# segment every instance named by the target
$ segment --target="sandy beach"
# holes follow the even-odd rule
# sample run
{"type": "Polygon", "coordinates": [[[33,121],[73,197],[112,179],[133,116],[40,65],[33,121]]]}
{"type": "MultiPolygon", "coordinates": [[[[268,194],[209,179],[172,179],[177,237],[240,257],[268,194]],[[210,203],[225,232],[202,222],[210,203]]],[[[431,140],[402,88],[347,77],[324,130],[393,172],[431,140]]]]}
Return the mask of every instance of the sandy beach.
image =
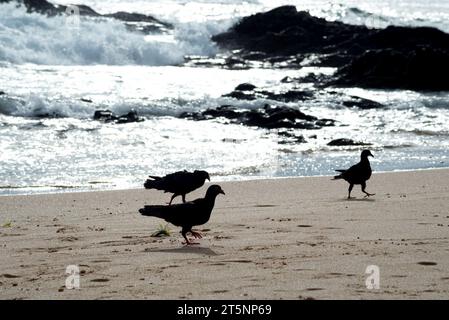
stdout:
{"type": "MultiPolygon", "coordinates": [[[[149,236],[165,221],[140,215],[137,210],[145,204],[164,204],[170,196],[154,190],[134,190],[0,197],[0,299],[239,299],[449,299],[449,169],[390,173],[376,173],[369,182],[367,190],[377,194],[365,200],[358,185],[353,192],[354,200],[346,200],[348,185],[343,181],[331,181],[329,177],[316,177],[220,183],[227,195],[218,197],[210,221],[197,229],[203,231],[204,237],[197,246],[183,246],[179,228],[170,225],[171,237],[157,238],[149,236]],[[78,265],[80,272],[80,289],[67,290],[65,286],[67,265],[78,265]],[[380,273],[380,289],[367,289],[365,269],[370,265],[378,265],[380,273]]],[[[203,196],[207,185],[187,196],[188,200],[203,196]]]]}

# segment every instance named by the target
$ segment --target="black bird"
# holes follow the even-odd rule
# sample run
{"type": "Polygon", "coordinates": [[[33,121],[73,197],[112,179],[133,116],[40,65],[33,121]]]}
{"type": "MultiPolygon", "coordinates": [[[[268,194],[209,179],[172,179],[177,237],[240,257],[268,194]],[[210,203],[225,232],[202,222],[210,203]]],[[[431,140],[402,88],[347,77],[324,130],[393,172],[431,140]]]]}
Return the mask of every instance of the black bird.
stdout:
{"type": "Polygon", "coordinates": [[[350,184],[349,189],[348,199],[352,198],[351,197],[351,192],[354,185],[360,184],[362,190],[366,195],[366,197],[372,196],[375,194],[371,194],[365,191],[366,185],[366,181],[371,177],[372,171],[369,160],[368,161],[368,156],[374,157],[369,150],[363,150],[361,154],[361,161],[355,165],[346,170],[335,170],[342,173],[339,175],[334,177],[334,180],[339,179],[343,179],[350,184]]]}
{"type": "Polygon", "coordinates": [[[153,176],[148,177],[152,179],[147,179],[143,186],[147,189],[153,189],[162,190],[167,193],[167,192],[174,193],[168,205],[170,205],[175,197],[181,195],[184,203],[186,202],[185,198],[186,194],[191,192],[204,185],[206,179],[210,181],[210,176],[206,171],[202,171],[196,170],[192,173],[185,170],[169,174],[163,177],[153,176]]]}
{"type": "Polygon", "coordinates": [[[195,244],[188,239],[186,235],[187,233],[191,233],[193,237],[202,239],[201,234],[192,230],[193,226],[201,225],[208,222],[218,194],[225,194],[219,185],[211,185],[208,189],[204,198],[200,198],[186,203],[165,206],[157,205],[144,206],[146,207],[139,209],[139,211],[142,215],[158,217],[176,226],[182,227],[181,233],[185,240],[187,245],[195,244]]]}

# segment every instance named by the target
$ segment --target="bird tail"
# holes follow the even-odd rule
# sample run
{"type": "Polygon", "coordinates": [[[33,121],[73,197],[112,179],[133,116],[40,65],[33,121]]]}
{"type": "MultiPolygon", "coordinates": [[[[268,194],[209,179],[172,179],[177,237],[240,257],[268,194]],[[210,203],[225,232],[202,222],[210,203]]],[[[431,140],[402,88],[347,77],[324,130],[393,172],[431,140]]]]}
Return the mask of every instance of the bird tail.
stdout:
{"type": "Polygon", "coordinates": [[[158,183],[161,179],[161,177],[154,176],[150,176],[148,177],[152,179],[147,179],[144,184],[145,189],[150,189],[157,188],[158,184],[158,183]]]}
{"type": "Polygon", "coordinates": [[[342,174],[332,177],[334,178],[330,180],[336,180],[343,179],[343,173],[347,170],[334,170],[336,171],[341,173],[342,174]]]}
{"type": "Polygon", "coordinates": [[[139,209],[139,213],[140,213],[145,216],[151,216],[161,218],[163,218],[165,211],[165,210],[167,206],[159,205],[146,205],[148,206],[144,206],[144,208],[139,209]]]}

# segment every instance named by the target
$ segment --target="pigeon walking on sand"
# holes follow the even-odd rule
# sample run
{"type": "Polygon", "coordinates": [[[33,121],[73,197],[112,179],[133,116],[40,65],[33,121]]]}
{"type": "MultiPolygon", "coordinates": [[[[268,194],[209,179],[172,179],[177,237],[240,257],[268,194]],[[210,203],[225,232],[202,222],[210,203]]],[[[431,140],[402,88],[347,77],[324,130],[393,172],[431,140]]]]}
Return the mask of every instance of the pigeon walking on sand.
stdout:
{"type": "Polygon", "coordinates": [[[350,184],[348,191],[349,191],[348,195],[348,199],[352,198],[351,197],[351,192],[354,185],[361,185],[362,192],[366,193],[366,197],[372,196],[375,194],[371,194],[365,191],[366,185],[366,181],[371,177],[372,171],[368,158],[369,156],[374,157],[369,150],[363,150],[361,154],[361,158],[360,162],[346,170],[336,170],[337,172],[341,172],[341,174],[334,177],[334,180],[343,179],[350,184]]]}
{"type": "Polygon", "coordinates": [[[187,238],[187,233],[191,233],[193,237],[201,239],[202,235],[198,232],[193,231],[191,227],[204,224],[208,222],[215,203],[215,200],[218,194],[225,194],[219,185],[211,185],[208,189],[204,198],[200,198],[189,202],[165,206],[157,205],[150,205],[140,209],[139,212],[145,216],[151,216],[163,219],[168,222],[176,226],[182,227],[181,233],[185,240],[187,245],[196,244],[187,238]]]}
{"type": "Polygon", "coordinates": [[[169,174],[163,177],[153,176],[149,176],[150,179],[147,179],[143,186],[147,189],[153,189],[162,190],[167,193],[168,192],[173,194],[169,203],[170,206],[174,198],[181,195],[184,203],[186,202],[185,195],[199,188],[204,185],[206,179],[210,181],[210,176],[206,171],[202,171],[196,170],[192,173],[185,170],[169,174]]]}

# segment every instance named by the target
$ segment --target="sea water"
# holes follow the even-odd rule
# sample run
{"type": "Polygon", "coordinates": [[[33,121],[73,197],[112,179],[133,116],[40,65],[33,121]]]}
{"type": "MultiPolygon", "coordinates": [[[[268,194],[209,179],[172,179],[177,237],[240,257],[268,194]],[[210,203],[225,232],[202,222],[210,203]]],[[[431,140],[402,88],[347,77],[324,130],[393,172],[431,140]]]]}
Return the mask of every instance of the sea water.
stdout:
{"type": "MultiPolygon", "coordinates": [[[[204,169],[210,173],[213,181],[296,176],[331,175],[337,168],[344,168],[358,161],[361,146],[331,147],[327,145],[332,139],[345,138],[368,143],[375,157],[372,161],[374,171],[384,171],[449,167],[449,94],[445,92],[421,93],[403,90],[370,90],[355,88],[322,90],[317,99],[285,104],[317,117],[335,119],[338,125],[317,130],[297,130],[305,137],[306,143],[287,143],[275,131],[226,123],[220,120],[194,121],[177,118],[183,111],[198,111],[226,104],[244,108],[257,108],[267,103],[280,104],[269,100],[240,101],[222,96],[245,81],[269,90],[281,90],[280,80],[287,76],[298,78],[310,72],[328,74],[335,72],[332,68],[276,69],[257,67],[245,70],[229,70],[218,67],[193,67],[184,63],[185,56],[201,56],[212,59],[221,53],[209,37],[225,31],[242,17],[284,4],[295,4],[297,8],[326,19],[381,28],[391,25],[423,25],[436,27],[449,33],[449,1],[278,1],[254,0],[241,2],[236,0],[156,1],[108,1],[86,0],[82,3],[102,13],[121,11],[149,14],[174,25],[174,30],[163,34],[145,35],[129,31],[118,21],[82,18],[76,29],[63,16],[49,17],[35,13],[30,14],[13,3],[0,4],[0,93],[0,141],[0,194],[21,194],[45,192],[98,190],[124,188],[140,188],[148,174],[161,175],[180,170],[204,169]],[[94,111],[106,108],[120,115],[135,109],[146,121],[126,124],[104,123],[92,120],[94,111]],[[365,110],[344,107],[340,97],[330,92],[334,90],[384,103],[385,108],[365,110]]],[[[295,85],[297,89],[307,89],[307,85],[295,85]]],[[[60,5],[74,2],[59,0],[60,5]]]]}

